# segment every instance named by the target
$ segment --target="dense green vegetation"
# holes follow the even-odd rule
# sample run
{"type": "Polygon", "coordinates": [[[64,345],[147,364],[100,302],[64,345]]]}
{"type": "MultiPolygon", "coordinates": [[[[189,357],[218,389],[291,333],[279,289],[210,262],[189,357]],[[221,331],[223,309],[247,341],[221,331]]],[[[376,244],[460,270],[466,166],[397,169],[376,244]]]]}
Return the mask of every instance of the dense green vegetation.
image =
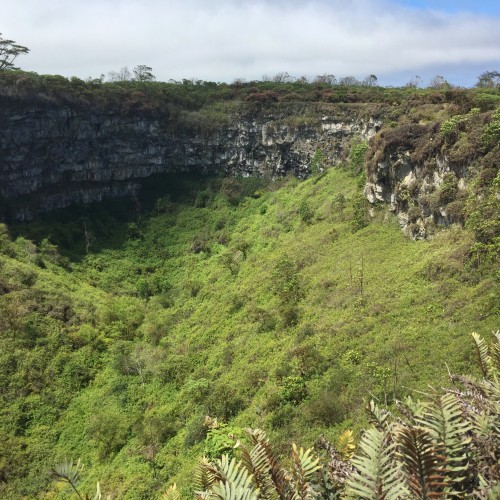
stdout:
{"type": "MultiPolygon", "coordinates": [[[[495,332],[490,346],[476,333],[472,334],[477,350],[482,372],[482,378],[476,378],[450,374],[454,387],[441,391],[431,390],[424,401],[408,398],[403,402],[398,402],[398,416],[380,407],[372,400],[367,408],[372,426],[364,431],[358,446],[354,443],[352,432],[347,430],[339,436],[335,446],[321,438],[316,445],[316,450],[299,448],[292,443],[291,466],[289,470],[281,464],[264,432],[250,429],[246,431],[251,444],[233,437],[235,443],[230,454],[226,453],[216,461],[205,458],[201,461],[195,477],[196,498],[273,499],[351,498],[376,499],[477,497],[482,498],[497,498],[500,491],[498,457],[500,441],[500,430],[498,426],[499,407],[500,333],[495,332]]],[[[175,484],[170,486],[163,498],[169,500],[181,498],[175,484]]],[[[209,437],[220,431],[220,424],[211,420],[209,437]]]]}
{"type": "Polygon", "coordinates": [[[247,426],[264,428],[282,452],[294,441],[310,447],[322,433],[333,442],[348,427],[358,432],[366,422],[363,410],[366,399],[376,398],[387,405],[429,384],[438,386],[446,379],[445,362],[455,373],[474,371],[473,349],[466,337],[471,330],[490,331],[498,325],[497,273],[468,262],[474,234],[457,226],[437,233],[431,241],[407,240],[382,206],[370,221],[358,218],[360,177],[347,165],[300,182],[291,177],[266,186],[253,179],[219,179],[171,178],[160,199],[145,193],[150,209],[137,214],[132,207],[85,208],[12,230],[13,241],[5,227],[1,242],[1,318],[2,434],[0,474],[3,497],[36,496],[45,490],[56,492],[47,472],[51,465],[68,457],[79,457],[87,465],[83,489],[91,492],[99,479],[103,491],[125,498],[153,498],[174,480],[185,494],[191,492],[193,468],[203,453],[215,456],[225,450],[224,440],[206,441],[205,414],[237,430],[247,426]],[[60,245],[62,256],[46,236],[60,245]]]}
{"type": "Polygon", "coordinates": [[[450,104],[457,107],[458,112],[466,113],[472,108],[479,108],[483,111],[494,109],[500,103],[499,88],[494,86],[471,89],[453,88],[448,85],[421,89],[409,86],[404,88],[387,88],[367,85],[331,83],[325,80],[261,81],[221,83],[198,80],[188,80],[164,82],[125,81],[105,82],[102,78],[85,80],[74,77],[68,78],[58,75],[41,75],[32,72],[16,71],[0,71],[0,98],[19,99],[24,103],[31,99],[39,106],[69,106],[75,108],[112,111],[135,114],[160,114],[167,127],[209,133],[218,127],[227,123],[228,113],[242,107],[249,109],[272,107],[294,103],[299,104],[296,126],[315,118],[314,113],[308,114],[304,106],[311,110],[314,103],[349,104],[371,104],[367,116],[388,107],[396,107],[396,114],[427,112],[426,108],[416,109],[425,104],[450,104]]]}
{"type": "Polygon", "coordinates": [[[238,107],[298,105],[296,119],[287,125],[299,126],[322,115],[306,111],[315,103],[337,103],[336,112],[348,114],[357,107],[383,119],[383,129],[370,142],[354,141],[342,167],[329,169],[321,149],[312,157],[311,178],[302,182],[292,177],[276,180],[203,177],[191,175],[156,176],[145,182],[139,200],[69,208],[24,225],[0,225],[0,497],[5,498],[68,498],[72,489],[67,483],[54,481],[48,471],[57,463],[78,457],[85,466],[79,489],[91,493],[99,480],[102,491],[120,498],[156,498],[174,481],[187,497],[193,493],[193,472],[203,454],[214,463],[233,447],[232,434],[251,447],[244,427],[263,428],[287,467],[291,442],[310,447],[322,436],[336,444],[352,431],[356,443],[368,422],[363,408],[371,398],[398,414],[397,400],[447,383],[446,364],[453,373],[478,373],[469,332],[498,330],[498,285],[500,157],[498,89],[386,89],[321,84],[261,82],[222,84],[189,81],[166,83],[84,81],[19,72],[0,72],[1,98],[42,101],[48,106],[81,105],[121,112],[162,114],[170,127],[208,132],[228,120],[228,113],[238,107]],[[368,206],[361,189],[385,153],[409,151],[412,162],[433,173],[437,156],[447,156],[452,168],[438,188],[428,194],[417,181],[398,192],[416,229],[425,211],[428,239],[416,241],[403,234],[394,215],[383,205],[368,206]],[[450,227],[433,225],[445,208],[450,227]],[[458,182],[466,173],[468,185],[458,182]]]}

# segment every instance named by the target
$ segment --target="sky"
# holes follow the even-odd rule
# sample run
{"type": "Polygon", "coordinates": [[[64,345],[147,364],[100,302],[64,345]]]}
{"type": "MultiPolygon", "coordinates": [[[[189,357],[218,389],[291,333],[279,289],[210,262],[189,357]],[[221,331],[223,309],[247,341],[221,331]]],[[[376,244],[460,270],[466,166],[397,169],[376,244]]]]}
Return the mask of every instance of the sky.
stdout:
{"type": "Polygon", "coordinates": [[[30,48],[30,54],[18,58],[16,62],[22,69],[43,74],[58,74],[69,77],[96,78],[126,66],[130,68],[142,64],[152,67],[158,81],[197,79],[229,83],[235,79],[258,80],[284,71],[295,77],[332,74],[337,77],[354,76],[361,79],[374,73],[382,85],[403,85],[419,75],[423,86],[438,74],[454,85],[473,86],[483,71],[500,71],[500,1],[362,0],[0,0],[0,34],[30,48]]]}

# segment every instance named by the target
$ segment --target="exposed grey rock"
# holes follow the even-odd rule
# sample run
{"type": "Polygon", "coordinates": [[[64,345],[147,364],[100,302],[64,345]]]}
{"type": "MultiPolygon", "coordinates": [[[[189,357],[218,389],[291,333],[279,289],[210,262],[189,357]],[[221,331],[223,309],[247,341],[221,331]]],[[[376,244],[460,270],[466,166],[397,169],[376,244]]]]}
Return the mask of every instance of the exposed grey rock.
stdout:
{"type": "Polygon", "coordinates": [[[447,174],[455,176],[458,190],[465,191],[467,187],[467,179],[466,172],[459,172],[460,177],[457,177],[457,172],[452,169],[446,157],[438,156],[434,159],[435,167],[431,171],[410,160],[410,151],[387,151],[382,160],[378,162],[376,170],[368,175],[364,191],[367,200],[372,204],[379,202],[388,203],[392,212],[397,216],[399,224],[403,231],[415,239],[422,239],[429,236],[429,229],[435,225],[442,226],[448,226],[454,222],[453,218],[447,213],[445,204],[442,204],[439,195],[440,189],[447,174]],[[414,213],[420,211],[420,216],[413,220],[409,217],[409,213],[412,208],[414,213]]]}
{"type": "Polygon", "coordinates": [[[273,178],[291,173],[299,177],[306,177],[309,173],[310,160],[318,148],[322,150],[329,166],[338,164],[346,156],[351,139],[355,136],[370,137],[379,129],[380,123],[374,119],[360,119],[355,114],[336,117],[334,113],[325,115],[323,107],[316,110],[317,118],[307,125],[294,126],[286,123],[298,113],[295,106],[282,106],[279,110],[241,111],[232,113],[227,123],[218,127],[209,133],[178,127],[157,112],[142,115],[100,111],[61,105],[45,101],[35,102],[9,100],[4,96],[0,110],[0,196],[5,200],[16,200],[16,217],[21,220],[31,219],[37,212],[43,212],[67,206],[73,203],[88,203],[110,197],[124,196],[136,192],[141,180],[155,173],[170,173],[186,171],[248,176],[255,175],[273,178]],[[37,203],[29,209],[21,202],[26,195],[36,195],[37,203]]]}

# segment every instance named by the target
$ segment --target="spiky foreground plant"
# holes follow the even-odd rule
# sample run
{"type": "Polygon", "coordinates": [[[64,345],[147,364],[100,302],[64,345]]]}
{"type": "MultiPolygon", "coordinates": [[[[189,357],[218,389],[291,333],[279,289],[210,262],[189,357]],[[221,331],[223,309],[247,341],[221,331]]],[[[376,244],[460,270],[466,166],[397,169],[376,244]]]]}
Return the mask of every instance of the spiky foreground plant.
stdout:
{"type": "Polygon", "coordinates": [[[237,462],[234,458],[229,462],[228,456],[224,455],[220,460],[213,462],[203,459],[199,466],[198,477],[198,486],[205,489],[196,493],[198,499],[213,498],[230,499],[254,499],[311,500],[319,497],[319,492],[316,488],[315,476],[320,468],[319,459],[314,456],[311,449],[305,450],[293,444],[292,449],[292,455],[293,465],[291,470],[285,469],[279,462],[270,446],[264,431],[257,429],[247,431],[252,441],[252,449],[240,443],[241,462],[237,462]]]}
{"type": "Polygon", "coordinates": [[[365,431],[358,446],[357,454],[351,458],[353,446],[351,434],[343,434],[336,449],[322,439],[319,447],[327,451],[329,461],[320,465],[310,450],[304,451],[293,444],[292,457],[294,466],[292,471],[285,470],[278,462],[262,430],[249,430],[254,448],[240,447],[241,460],[240,464],[220,461],[213,463],[204,460],[200,467],[200,477],[210,478],[202,485],[207,489],[197,498],[255,498],[264,499],[355,498],[379,500],[451,498],[462,498],[472,495],[481,498],[498,498],[500,473],[500,334],[496,332],[490,348],[478,334],[471,334],[478,350],[483,379],[450,375],[451,380],[459,385],[440,394],[434,391],[427,402],[414,401],[410,398],[398,405],[402,417],[397,417],[371,402],[368,409],[373,427],[365,431]],[[239,497],[227,486],[240,479],[253,496],[242,490],[239,497]],[[242,475],[241,469],[247,470],[248,475],[242,475]]]}
{"type": "Polygon", "coordinates": [[[102,500],[102,496],[99,483],[97,483],[95,496],[91,497],[88,495],[83,495],[78,489],[78,485],[80,481],[80,475],[84,468],[84,466],[79,458],[76,462],[70,459],[65,459],[62,463],[55,465],[51,472],[54,478],[58,481],[64,482],[70,485],[79,499],[82,500],[102,500]]]}
{"type": "Polygon", "coordinates": [[[451,380],[460,386],[446,390],[443,395],[433,394],[428,402],[422,403],[413,401],[409,398],[398,406],[404,418],[396,418],[386,411],[379,409],[372,401],[369,408],[374,429],[366,431],[359,446],[360,450],[352,462],[356,469],[348,481],[348,494],[357,498],[416,498],[420,499],[441,498],[458,498],[473,494],[480,498],[495,498],[499,487],[500,471],[500,386],[499,382],[500,360],[500,333],[495,331],[491,347],[476,333],[471,334],[476,345],[483,374],[483,379],[450,375],[451,380]]]}
{"type": "MultiPolygon", "coordinates": [[[[435,391],[427,402],[413,401],[410,397],[398,404],[400,418],[381,408],[372,401],[368,407],[372,426],[363,433],[355,456],[351,458],[354,444],[351,433],[344,433],[338,441],[338,449],[323,439],[318,442],[317,449],[326,453],[328,460],[321,462],[312,450],[292,446],[291,469],[284,468],[272,449],[264,431],[248,429],[251,445],[237,441],[234,448],[235,456],[222,455],[220,459],[213,461],[204,458],[199,465],[196,480],[196,499],[245,500],[303,500],[349,498],[374,500],[476,498],[494,500],[500,497],[500,333],[496,332],[490,347],[478,334],[472,334],[478,352],[483,378],[449,375],[455,386],[440,394],[435,391]]],[[[81,500],[85,499],[79,492],[77,487],[82,466],[80,462],[66,461],[53,469],[52,473],[58,480],[68,482],[81,500]]],[[[174,484],[164,493],[163,500],[180,500],[179,492],[174,484]]],[[[93,500],[100,500],[99,486],[93,500]]]]}

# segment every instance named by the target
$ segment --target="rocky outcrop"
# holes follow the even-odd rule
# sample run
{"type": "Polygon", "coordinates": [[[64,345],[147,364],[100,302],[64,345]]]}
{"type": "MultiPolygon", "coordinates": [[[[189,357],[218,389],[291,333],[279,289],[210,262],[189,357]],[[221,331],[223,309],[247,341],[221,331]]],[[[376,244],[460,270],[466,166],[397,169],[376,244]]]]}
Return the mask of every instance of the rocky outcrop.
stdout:
{"type": "Polygon", "coordinates": [[[447,156],[436,152],[424,161],[415,160],[415,149],[389,148],[383,152],[369,168],[364,193],[369,202],[373,205],[381,202],[389,205],[391,210],[397,217],[402,230],[415,239],[423,239],[432,234],[434,226],[447,226],[453,223],[463,223],[462,211],[467,194],[466,189],[468,180],[467,171],[460,165],[451,163],[447,156]]]}
{"type": "Polygon", "coordinates": [[[372,137],[380,127],[380,122],[372,118],[360,118],[355,110],[345,110],[339,114],[335,107],[325,104],[308,107],[306,120],[300,120],[303,110],[298,110],[296,105],[252,109],[242,108],[231,111],[223,124],[215,124],[209,132],[185,125],[158,112],[138,113],[122,113],[111,110],[96,110],[33,99],[25,102],[3,96],[0,105],[0,195],[19,221],[29,219],[38,213],[67,206],[73,203],[87,203],[105,198],[133,194],[140,186],[140,180],[154,174],[188,171],[248,176],[252,175],[276,177],[290,173],[305,178],[309,172],[311,158],[317,149],[321,149],[328,165],[338,164],[348,152],[348,146],[353,136],[372,137]]]}

